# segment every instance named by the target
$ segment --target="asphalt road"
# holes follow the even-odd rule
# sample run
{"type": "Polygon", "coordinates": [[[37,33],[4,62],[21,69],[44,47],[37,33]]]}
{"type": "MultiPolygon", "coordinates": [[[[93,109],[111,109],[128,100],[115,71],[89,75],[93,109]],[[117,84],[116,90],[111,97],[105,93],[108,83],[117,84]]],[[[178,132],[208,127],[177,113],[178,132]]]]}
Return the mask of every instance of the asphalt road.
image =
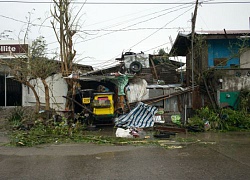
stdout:
{"type": "Polygon", "coordinates": [[[219,180],[245,180],[250,178],[250,133],[203,133],[198,135],[189,135],[197,139],[196,143],[184,143],[180,144],[169,141],[161,142],[167,147],[151,146],[118,146],[85,144],[70,144],[50,145],[28,148],[21,148],[0,146],[0,179],[50,180],[78,179],[101,180],[129,180],[133,179],[158,180],[175,179],[188,180],[212,179],[219,180]]]}

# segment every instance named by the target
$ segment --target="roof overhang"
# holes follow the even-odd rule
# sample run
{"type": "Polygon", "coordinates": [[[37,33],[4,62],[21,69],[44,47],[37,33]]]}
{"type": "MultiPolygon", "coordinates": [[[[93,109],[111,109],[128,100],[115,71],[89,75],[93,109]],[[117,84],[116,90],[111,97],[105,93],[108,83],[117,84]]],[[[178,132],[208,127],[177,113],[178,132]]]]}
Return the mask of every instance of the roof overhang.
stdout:
{"type": "MultiPolygon", "coordinates": [[[[250,30],[224,30],[226,29],[219,31],[197,31],[195,32],[195,36],[199,35],[204,37],[206,39],[237,39],[250,37],[250,30]]],[[[171,49],[169,54],[172,56],[186,56],[188,53],[191,46],[191,33],[186,34],[182,33],[179,33],[176,38],[174,43],[171,49]]]]}
{"type": "Polygon", "coordinates": [[[187,53],[188,55],[188,49],[191,45],[191,34],[185,34],[179,33],[177,36],[177,37],[173,45],[169,54],[171,55],[169,56],[186,56],[187,53]]]}

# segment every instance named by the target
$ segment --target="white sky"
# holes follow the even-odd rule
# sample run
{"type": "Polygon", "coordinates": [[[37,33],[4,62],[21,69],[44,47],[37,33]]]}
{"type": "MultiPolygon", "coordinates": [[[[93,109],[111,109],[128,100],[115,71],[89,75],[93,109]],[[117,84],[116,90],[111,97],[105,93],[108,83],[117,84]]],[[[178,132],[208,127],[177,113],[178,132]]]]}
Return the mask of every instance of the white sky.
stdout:
{"type": "MultiPolygon", "coordinates": [[[[79,25],[81,25],[80,31],[75,37],[75,48],[77,52],[77,60],[83,64],[90,64],[97,68],[102,68],[110,65],[114,63],[114,58],[119,57],[123,51],[143,52],[152,54],[161,48],[167,50],[171,48],[170,37],[174,41],[179,31],[190,32],[191,26],[190,18],[194,10],[194,5],[190,4],[134,4],[130,5],[126,4],[86,4],[79,13],[81,16],[79,25]],[[85,30],[88,34],[82,32],[85,30]]],[[[28,39],[33,40],[40,35],[44,36],[46,41],[49,45],[50,52],[55,51],[60,46],[56,41],[53,29],[45,26],[51,26],[49,17],[52,4],[40,2],[51,2],[51,0],[22,0],[22,3],[16,1],[12,3],[0,0],[0,33],[16,40],[24,37],[24,31],[27,26],[27,18],[31,12],[32,23],[37,24],[42,24],[42,26],[32,26],[28,35],[28,39]],[[23,3],[25,2],[37,2],[35,3],[23,3]],[[13,32],[5,32],[9,30],[13,32]]],[[[211,0],[213,1],[206,0],[217,4],[203,4],[199,5],[196,26],[196,30],[245,30],[249,29],[250,6],[250,1],[242,0],[211,0]],[[223,2],[239,2],[237,3],[221,3],[223,2]]],[[[101,0],[87,0],[87,2],[115,2],[119,3],[124,2],[141,3],[161,3],[165,2],[170,3],[185,3],[196,2],[192,0],[101,0]]],[[[80,8],[82,4],[73,4],[74,9],[73,13],[76,14],[80,8]]],[[[85,0],[74,0],[74,2],[82,2],[85,0]]],[[[0,35],[1,40],[5,38],[0,35]]]]}

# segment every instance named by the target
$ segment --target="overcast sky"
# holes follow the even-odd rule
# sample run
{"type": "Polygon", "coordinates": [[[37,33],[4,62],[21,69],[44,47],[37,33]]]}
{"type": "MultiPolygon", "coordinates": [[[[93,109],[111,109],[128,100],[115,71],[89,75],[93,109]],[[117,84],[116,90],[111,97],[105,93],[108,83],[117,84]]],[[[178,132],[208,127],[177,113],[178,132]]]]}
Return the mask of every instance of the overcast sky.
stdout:
{"type": "MultiPolygon", "coordinates": [[[[75,48],[77,52],[77,60],[83,64],[91,64],[98,68],[104,67],[114,63],[114,58],[119,57],[123,51],[142,52],[152,54],[163,47],[167,52],[171,47],[171,39],[174,42],[178,32],[190,32],[191,26],[190,19],[195,7],[193,0],[111,0],[87,0],[87,4],[84,5],[79,14],[80,20],[78,24],[81,25],[80,31],[75,37],[75,48]],[[100,2],[104,4],[90,4],[95,2],[100,2]],[[123,4],[131,2],[135,4],[123,4]],[[150,2],[156,4],[146,4],[150,2]],[[158,4],[160,3],[169,3],[167,4],[158,4]],[[116,3],[124,3],[122,4],[114,4],[116,3]]],[[[2,35],[9,35],[8,38],[16,39],[25,37],[23,31],[27,26],[27,18],[31,12],[32,23],[40,26],[32,26],[28,35],[28,37],[31,41],[40,35],[44,36],[49,48],[50,53],[58,49],[59,45],[56,42],[55,36],[50,24],[50,10],[52,6],[51,0],[26,0],[9,2],[0,0],[0,35],[1,40],[7,38],[2,35]]],[[[198,12],[196,26],[196,31],[205,30],[249,30],[250,5],[250,1],[242,0],[215,0],[209,1],[202,1],[198,8],[198,12]]],[[[83,4],[71,4],[74,9],[73,14],[77,13],[83,4]]],[[[72,2],[84,2],[84,0],[75,0],[72,2]]]]}

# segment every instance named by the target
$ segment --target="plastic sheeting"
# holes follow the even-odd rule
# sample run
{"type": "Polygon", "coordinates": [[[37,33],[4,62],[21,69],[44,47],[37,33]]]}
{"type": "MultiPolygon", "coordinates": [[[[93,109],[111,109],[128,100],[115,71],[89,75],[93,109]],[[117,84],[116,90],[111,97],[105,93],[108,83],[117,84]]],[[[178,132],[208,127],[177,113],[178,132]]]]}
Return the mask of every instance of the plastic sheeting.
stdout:
{"type": "Polygon", "coordinates": [[[121,74],[114,79],[110,80],[112,82],[118,87],[118,96],[125,95],[124,89],[128,82],[128,78],[129,79],[127,75],[121,74]]]}
{"type": "Polygon", "coordinates": [[[146,99],[150,98],[149,97],[149,94],[147,88],[147,84],[146,80],[142,79],[138,79],[136,82],[132,83],[130,82],[128,86],[126,88],[126,93],[129,103],[134,102],[140,101],[146,99]]]}
{"type": "Polygon", "coordinates": [[[115,125],[118,127],[131,128],[140,128],[153,127],[154,123],[154,117],[155,113],[159,110],[156,107],[145,104],[141,102],[139,102],[135,108],[127,114],[119,116],[115,123],[115,125]]]}

